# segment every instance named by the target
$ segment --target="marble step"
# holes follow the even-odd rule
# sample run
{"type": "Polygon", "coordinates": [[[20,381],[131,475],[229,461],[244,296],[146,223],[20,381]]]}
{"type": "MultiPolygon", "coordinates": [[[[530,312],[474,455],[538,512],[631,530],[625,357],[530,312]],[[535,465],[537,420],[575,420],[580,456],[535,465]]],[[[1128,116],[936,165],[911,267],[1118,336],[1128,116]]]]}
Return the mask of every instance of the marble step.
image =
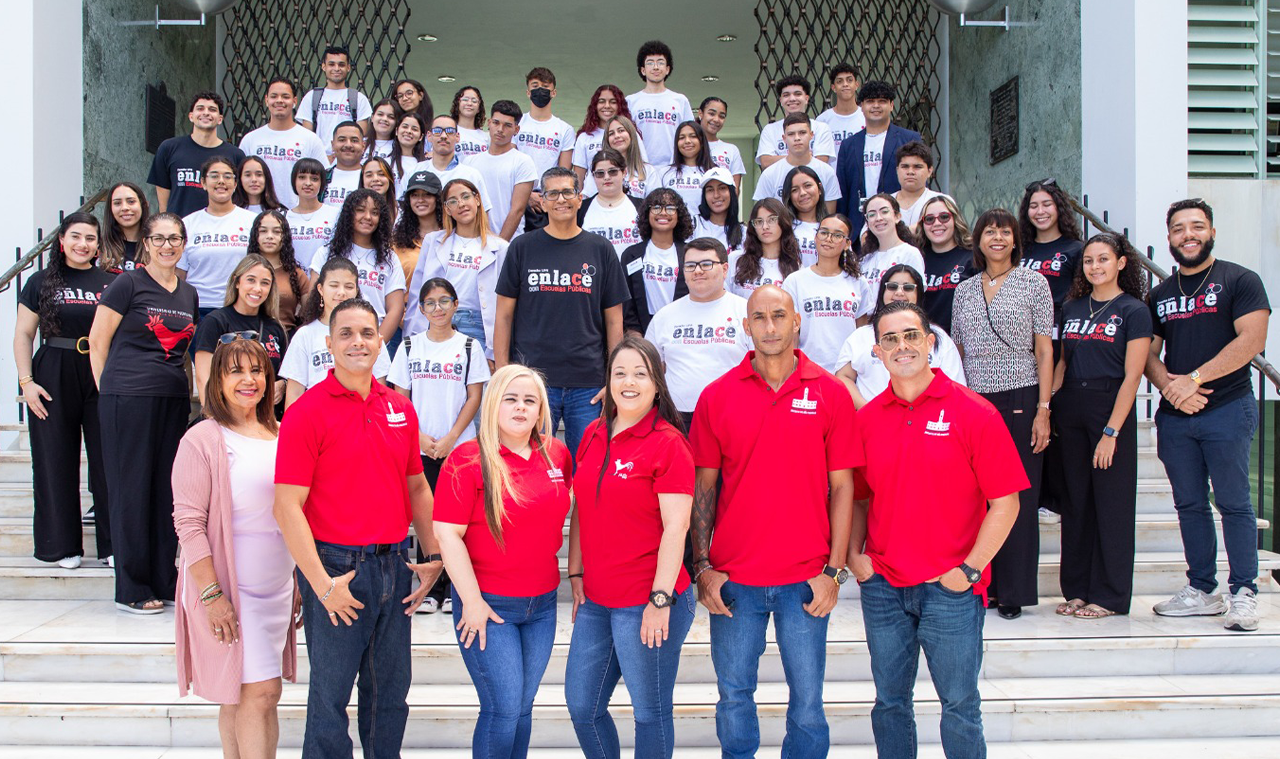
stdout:
{"type": "MultiPolygon", "coordinates": [[[[7,450],[0,452],[0,483],[22,483],[30,486],[32,480],[31,455],[28,450],[7,450]]],[[[82,483],[87,482],[88,468],[86,455],[82,452],[80,458],[80,467],[79,478],[82,483]]]]}
{"type": "MultiPolygon", "coordinates": [[[[987,756],[991,759],[1079,759],[1082,755],[1095,759],[1158,759],[1216,755],[1236,757],[1262,757],[1275,753],[1275,737],[1235,738],[1207,737],[1202,739],[1182,738],[1175,740],[1094,740],[1082,735],[1067,741],[1037,741],[1023,740],[988,744],[987,756]]],[[[175,748],[164,746],[28,746],[0,745],[0,755],[10,759],[197,759],[222,759],[223,755],[219,747],[175,748]]],[[[401,755],[402,759],[472,759],[471,749],[434,748],[430,749],[405,749],[401,755]]],[[[874,745],[840,746],[839,757],[843,759],[877,759],[874,745]]],[[[721,759],[718,747],[692,748],[680,746],[677,755],[681,759],[721,759]]],[[[529,759],[564,759],[564,750],[533,748],[528,753],[529,759]]],[[[919,759],[945,759],[940,744],[926,744],[919,747],[919,759]]],[[[301,748],[280,748],[278,759],[301,759],[301,748]]],[[[761,757],[777,757],[781,751],[778,745],[765,745],[760,748],[761,757]]]]}
{"type": "MultiPolygon", "coordinates": [[[[1160,738],[1183,733],[1189,724],[1212,725],[1214,733],[1239,737],[1271,736],[1280,717],[1275,675],[1173,676],[985,679],[978,684],[983,697],[984,731],[988,742],[1031,740],[1071,740],[1096,735],[1127,739],[1160,738]]],[[[218,745],[217,707],[193,697],[178,698],[172,684],[0,683],[0,733],[9,744],[143,744],[205,747],[218,745]]],[[[468,747],[478,705],[474,688],[467,685],[412,685],[408,698],[410,712],[405,747],[461,748],[468,747]]],[[[868,745],[873,741],[869,716],[874,697],[873,683],[828,681],[823,689],[833,745],[868,745]]],[[[714,723],[716,689],[713,683],[677,684],[674,697],[676,729],[682,747],[717,746],[714,723]]],[[[564,705],[563,686],[544,682],[535,701],[532,746],[571,749],[578,747],[564,705]]],[[[761,683],[757,693],[763,743],[780,743],[785,725],[787,689],[784,683],[761,683]]],[[[299,746],[305,721],[306,686],[286,684],[279,711],[282,746],[299,746]]],[[[920,680],[915,689],[921,742],[937,743],[939,706],[930,682],[920,680]]],[[[630,745],[633,734],[628,695],[623,687],[614,694],[614,712],[623,744],[630,745]]]]}
{"type": "MultiPolygon", "coordinates": [[[[30,518],[34,510],[33,493],[30,478],[30,472],[25,482],[0,482],[0,519],[23,517],[30,518]]],[[[93,504],[92,496],[87,489],[87,482],[82,480],[80,492],[81,512],[87,511],[93,504]]]]}

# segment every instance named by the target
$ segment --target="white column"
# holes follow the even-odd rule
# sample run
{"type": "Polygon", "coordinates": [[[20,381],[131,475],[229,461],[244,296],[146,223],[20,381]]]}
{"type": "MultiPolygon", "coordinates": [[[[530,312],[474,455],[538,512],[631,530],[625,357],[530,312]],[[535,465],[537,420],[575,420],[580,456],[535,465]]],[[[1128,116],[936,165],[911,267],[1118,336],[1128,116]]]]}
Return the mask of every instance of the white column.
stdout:
{"type": "MultiPolygon", "coordinates": [[[[83,9],[80,0],[24,1],[7,3],[4,16],[9,67],[5,95],[11,118],[0,119],[0,142],[15,147],[6,163],[6,182],[10,188],[31,188],[31,192],[13,191],[0,204],[0,271],[15,263],[17,248],[25,252],[37,242],[38,227],[48,233],[58,225],[58,212],[77,209],[83,185],[83,9]]],[[[9,343],[0,348],[0,423],[17,422],[17,373],[9,343]]],[[[15,328],[17,281],[0,298],[0,335],[12,335],[15,328]]]]}
{"type": "Polygon", "coordinates": [[[1082,163],[1083,191],[1089,195],[1091,210],[1108,211],[1113,228],[1128,228],[1132,240],[1141,251],[1154,245],[1157,260],[1169,265],[1163,216],[1170,202],[1187,196],[1187,3],[1164,0],[1081,0],[1082,70],[1082,163]]]}

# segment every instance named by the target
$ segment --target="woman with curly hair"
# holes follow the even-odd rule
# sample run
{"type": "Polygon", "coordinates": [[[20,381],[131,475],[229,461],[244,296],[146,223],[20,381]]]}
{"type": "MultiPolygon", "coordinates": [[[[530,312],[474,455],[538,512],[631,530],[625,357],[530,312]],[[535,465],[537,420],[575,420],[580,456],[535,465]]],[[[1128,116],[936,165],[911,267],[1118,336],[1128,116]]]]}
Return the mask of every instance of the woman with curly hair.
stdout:
{"type": "Polygon", "coordinates": [[[971,232],[953,199],[944,194],[927,200],[921,210],[921,218],[915,230],[925,265],[924,278],[926,286],[922,303],[931,322],[947,331],[951,329],[953,300],[957,285],[978,273],[973,265],[971,232]]]}
{"type": "Polygon", "coordinates": [[[311,283],[304,268],[297,261],[288,220],[281,210],[263,212],[258,215],[251,230],[247,255],[260,255],[271,264],[278,294],[278,320],[290,335],[299,324],[300,307],[311,288],[311,283]]]}
{"type": "Polygon", "coordinates": [[[1019,209],[1019,225],[1025,249],[1020,265],[1041,273],[1049,283],[1054,302],[1055,315],[1059,315],[1072,287],[1084,245],[1080,226],[1070,205],[1067,195],[1051,177],[1027,185],[1019,209]]]}
{"type": "Polygon", "coordinates": [[[92,265],[99,250],[99,223],[90,213],[77,212],[64,217],[45,268],[28,278],[19,297],[13,349],[31,440],[35,557],[71,570],[80,566],[83,550],[80,501],[79,453],[82,434],[89,462],[89,489],[93,496],[98,558],[105,559],[112,556],[98,411],[98,395],[87,352],[87,339],[100,296],[116,276],[92,265]],[[37,329],[42,337],[42,345],[32,354],[37,329]]]}
{"type": "Polygon", "coordinates": [[[816,263],[798,270],[785,278],[782,288],[791,295],[797,312],[802,314],[799,346],[811,360],[832,373],[836,370],[840,349],[858,326],[862,326],[873,309],[872,293],[867,292],[859,275],[857,258],[851,249],[852,222],[842,214],[833,214],[822,219],[816,233],[816,263]]]}
{"type": "Polygon", "coordinates": [[[489,150],[489,136],[486,125],[484,100],[478,88],[469,85],[462,87],[455,93],[449,114],[457,124],[459,140],[454,150],[460,161],[489,150]]]}
{"type": "Polygon", "coordinates": [[[623,269],[628,272],[626,280],[631,297],[624,305],[624,329],[644,334],[654,314],[663,306],[688,294],[683,271],[685,244],[693,233],[693,221],[688,209],[675,190],[666,187],[653,190],[645,199],[637,215],[637,230],[641,241],[623,251],[621,261],[623,269]]]}
{"type": "Polygon", "coordinates": [[[325,262],[332,258],[346,258],[357,266],[360,296],[372,304],[379,317],[379,331],[387,349],[391,349],[392,338],[399,328],[405,311],[406,285],[403,270],[391,247],[391,223],[389,210],[380,194],[368,189],[357,189],[349,194],[342,206],[330,244],[319,250],[310,268],[318,275],[325,262]]]}
{"type": "Polygon", "coordinates": [[[756,202],[752,209],[748,228],[742,251],[731,255],[729,259],[729,276],[726,287],[729,291],[747,299],[755,289],[766,284],[781,285],[785,278],[801,268],[799,247],[793,230],[794,222],[792,215],[778,198],[767,198],[756,202]]]}
{"type": "Polygon", "coordinates": [[[1063,510],[1060,583],[1066,601],[1057,607],[1057,614],[1091,620],[1129,612],[1133,589],[1137,471],[1137,422],[1134,403],[1152,340],[1153,328],[1140,256],[1125,237],[1106,233],[1093,236],[1083,247],[1080,266],[1061,314],[1062,356],[1055,371],[1052,407],[1058,430],[1068,508],[1063,510]]]}
{"type": "Polygon", "coordinates": [[[108,213],[104,218],[97,262],[99,267],[112,273],[135,269],[146,264],[145,257],[139,258],[140,229],[150,214],[149,204],[142,189],[134,183],[125,181],[113,185],[108,192],[108,213]]]}
{"type": "MultiPolygon", "coordinates": [[[[572,157],[572,169],[578,174],[584,197],[589,197],[597,193],[597,187],[591,172],[590,162],[603,147],[608,147],[606,139],[605,126],[616,116],[620,115],[630,119],[631,114],[621,89],[611,83],[598,86],[589,102],[584,120],[577,132],[572,157]]],[[[640,156],[644,158],[643,144],[640,144],[640,156]]]]}

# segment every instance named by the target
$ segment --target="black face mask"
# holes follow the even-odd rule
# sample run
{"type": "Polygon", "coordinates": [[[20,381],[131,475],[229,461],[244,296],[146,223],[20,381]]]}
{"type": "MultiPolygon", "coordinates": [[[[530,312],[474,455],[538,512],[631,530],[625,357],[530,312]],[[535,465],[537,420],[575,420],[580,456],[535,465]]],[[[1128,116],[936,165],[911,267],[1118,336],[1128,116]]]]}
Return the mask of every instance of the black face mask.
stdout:
{"type": "Polygon", "coordinates": [[[530,91],[529,95],[531,103],[536,107],[546,107],[551,101],[552,97],[551,90],[547,88],[537,88],[530,91]]]}

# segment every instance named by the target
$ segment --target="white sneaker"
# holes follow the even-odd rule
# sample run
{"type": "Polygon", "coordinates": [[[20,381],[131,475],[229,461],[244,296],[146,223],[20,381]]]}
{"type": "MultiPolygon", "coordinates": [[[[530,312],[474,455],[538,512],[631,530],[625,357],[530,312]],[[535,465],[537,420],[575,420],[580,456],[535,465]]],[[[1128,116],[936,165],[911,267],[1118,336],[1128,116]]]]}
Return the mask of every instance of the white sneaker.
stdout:
{"type": "Polygon", "coordinates": [[[70,570],[80,568],[82,561],[82,557],[78,556],[70,556],[59,560],[57,564],[62,568],[70,570]]]}
{"type": "Polygon", "coordinates": [[[1152,609],[1157,615],[1173,617],[1202,616],[1214,616],[1226,613],[1228,607],[1221,594],[1208,594],[1188,585],[1170,599],[1156,604],[1152,609]]]}
{"type": "Polygon", "coordinates": [[[103,561],[107,567],[114,568],[115,565],[114,560],[114,555],[106,557],[103,561]]]}
{"type": "Polygon", "coordinates": [[[1040,507],[1038,510],[1038,520],[1040,524],[1059,524],[1061,521],[1061,516],[1058,514],[1044,507],[1040,507]]]}
{"type": "Polygon", "coordinates": [[[1229,596],[1230,609],[1224,620],[1224,629],[1240,632],[1249,632],[1258,630],[1257,601],[1255,593],[1247,588],[1242,588],[1234,594],[1229,596]]]}
{"type": "Polygon", "coordinates": [[[423,614],[432,614],[438,612],[438,604],[435,598],[426,597],[416,611],[416,613],[423,614]]]}
{"type": "Polygon", "coordinates": [[[444,598],[440,605],[441,612],[447,614],[451,614],[452,610],[452,602],[451,595],[444,598]]]}

